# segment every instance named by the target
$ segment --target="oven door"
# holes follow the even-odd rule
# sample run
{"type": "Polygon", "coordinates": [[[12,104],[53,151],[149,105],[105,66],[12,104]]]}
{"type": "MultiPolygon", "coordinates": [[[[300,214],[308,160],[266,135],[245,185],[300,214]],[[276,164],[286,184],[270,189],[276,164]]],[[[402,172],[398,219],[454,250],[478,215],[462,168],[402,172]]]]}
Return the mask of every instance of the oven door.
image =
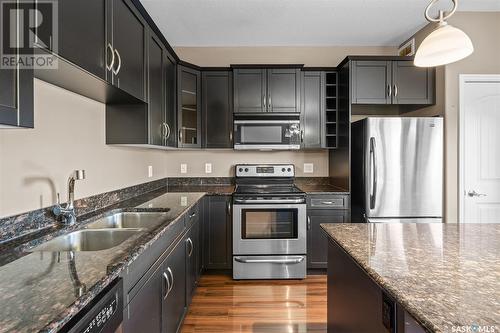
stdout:
{"type": "Polygon", "coordinates": [[[287,150],[296,149],[300,149],[300,124],[299,120],[235,120],[234,123],[234,149],[282,149],[287,150]]]}
{"type": "Polygon", "coordinates": [[[257,255],[306,254],[306,204],[278,204],[235,204],[233,207],[233,255],[257,255]]]}

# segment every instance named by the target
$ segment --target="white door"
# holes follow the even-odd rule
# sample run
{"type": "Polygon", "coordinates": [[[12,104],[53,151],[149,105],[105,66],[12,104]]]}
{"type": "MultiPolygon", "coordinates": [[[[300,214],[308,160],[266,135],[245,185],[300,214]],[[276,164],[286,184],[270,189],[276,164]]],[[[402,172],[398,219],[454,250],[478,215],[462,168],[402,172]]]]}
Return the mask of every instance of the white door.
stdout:
{"type": "Polygon", "coordinates": [[[461,173],[461,222],[472,223],[491,223],[500,222],[500,75],[460,75],[460,105],[461,127],[460,131],[461,153],[460,159],[461,173]]]}

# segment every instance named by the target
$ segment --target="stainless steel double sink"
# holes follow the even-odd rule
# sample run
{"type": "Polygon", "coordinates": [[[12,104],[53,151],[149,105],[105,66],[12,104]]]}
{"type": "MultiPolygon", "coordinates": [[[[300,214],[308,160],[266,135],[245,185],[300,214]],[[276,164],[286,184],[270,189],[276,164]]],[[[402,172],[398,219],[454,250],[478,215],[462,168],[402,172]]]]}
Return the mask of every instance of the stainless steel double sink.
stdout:
{"type": "Polygon", "coordinates": [[[109,249],[119,245],[131,237],[139,233],[157,226],[165,221],[166,211],[162,212],[120,212],[102,218],[89,224],[82,230],[75,231],[65,235],[57,237],[32,249],[32,251],[61,252],[59,251],[99,251],[109,249]]]}

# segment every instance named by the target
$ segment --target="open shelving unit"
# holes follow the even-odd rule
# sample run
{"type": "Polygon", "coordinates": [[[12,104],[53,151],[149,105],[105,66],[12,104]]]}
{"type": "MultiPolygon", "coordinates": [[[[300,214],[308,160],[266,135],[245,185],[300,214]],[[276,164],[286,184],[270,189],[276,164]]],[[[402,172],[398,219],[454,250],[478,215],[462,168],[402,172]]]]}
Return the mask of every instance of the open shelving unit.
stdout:
{"type": "Polygon", "coordinates": [[[337,138],[338,132],[338,72],[326,72],[325,75],[325,134],[326,137],[325,142],[325,148],[337,148],[338,142],[337,138]]]}

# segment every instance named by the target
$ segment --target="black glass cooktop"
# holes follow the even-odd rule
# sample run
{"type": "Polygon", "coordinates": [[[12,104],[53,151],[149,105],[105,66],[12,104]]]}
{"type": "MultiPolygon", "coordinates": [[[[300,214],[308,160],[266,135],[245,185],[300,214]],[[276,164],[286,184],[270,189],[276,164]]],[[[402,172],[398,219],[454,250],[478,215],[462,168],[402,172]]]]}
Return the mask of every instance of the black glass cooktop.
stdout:
{"type": "Polygon", "coordinates": [[[264,195],[269,194],[302,194],[303,192],[298,188],[294,185],[237,185],[235,193],[240,194],[260,194],[264,195]]]}

